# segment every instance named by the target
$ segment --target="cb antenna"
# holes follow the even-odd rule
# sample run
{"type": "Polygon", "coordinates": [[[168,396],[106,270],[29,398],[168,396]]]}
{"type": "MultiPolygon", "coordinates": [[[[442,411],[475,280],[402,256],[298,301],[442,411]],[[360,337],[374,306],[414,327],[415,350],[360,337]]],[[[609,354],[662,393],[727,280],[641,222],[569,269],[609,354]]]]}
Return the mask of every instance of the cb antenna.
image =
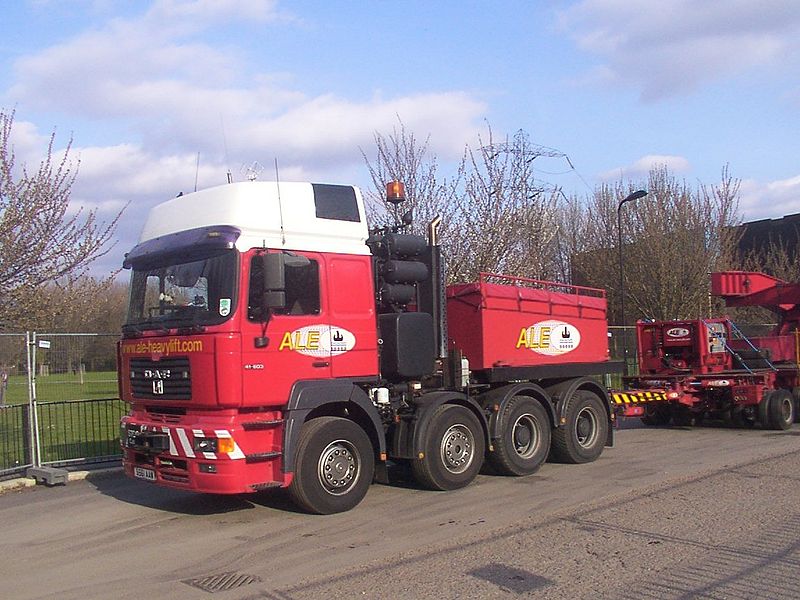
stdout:
{"type": "Polygon", "coordinates": [[[274,160],[276,180],[277,196],[279,212],[280,224],[281,237],[282,245],[286,244],[284,227],[284,223],[282,211],[282,207],[280,191],[280,180],[279,176],[278,161],[276,156],[274,160]]]}
{"type": "Polygon", "coordinates": [[[196,161],[196,171],[194,187],[194,191],[196,192],[198,187],[199,167],[200,161],[200,153],[198,150],[196,161]]]}
{"type": "Polygon", "coordinates": [[[225,157],[226,169],[226,179],[228,184],[233,183],[233,179],[232,174],[230,168],[227,141],[224,120],[224,116],[220,114],[221,127],[223,139],[224,153],[225,157]]]}

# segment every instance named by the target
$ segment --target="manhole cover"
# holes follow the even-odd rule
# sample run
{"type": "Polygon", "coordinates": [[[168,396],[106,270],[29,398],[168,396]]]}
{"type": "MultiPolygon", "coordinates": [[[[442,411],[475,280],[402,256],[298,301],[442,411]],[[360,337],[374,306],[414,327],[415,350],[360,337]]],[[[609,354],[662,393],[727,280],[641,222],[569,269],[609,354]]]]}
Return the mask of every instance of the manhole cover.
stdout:
{"type": "Polygon", "coordinates": [[[229,590],[261,581],[260,577],[241,573],[233,572],[229,572],[205,577],[183,580],[184,583],[211,593],[229,590]]]}

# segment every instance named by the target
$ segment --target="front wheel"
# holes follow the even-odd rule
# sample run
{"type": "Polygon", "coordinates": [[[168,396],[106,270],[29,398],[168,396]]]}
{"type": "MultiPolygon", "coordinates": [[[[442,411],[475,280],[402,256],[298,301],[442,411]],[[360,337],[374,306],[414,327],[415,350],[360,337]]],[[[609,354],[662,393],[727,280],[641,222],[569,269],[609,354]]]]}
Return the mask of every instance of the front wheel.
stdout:
{"type": "Polygon", "coordinates": [[[500,435],[495,444],[495,451],[489,454],[489,462],[498,472],[506,475],[521,476],[535,473],[546,459],[549,451],[551,438],[551,425],[547,412],[540,402],[528,396],[514,396],[506,405],[500,417],[502,425],[500,435]]]}
{"type": "Polygon", "coordinates": [[[435,490],[452,490],[466,486],[476,477],[481,468],[485,449],[485,443],[483,429],[477,417],[468,408],[458,405],[445,404],[437,408],[431,416],[428,429],[422,444],[423,448],[423,458],[412,461],[412,471],[416,481],[425,487],[435,490]]]}
{"type": "Polygon", "coordinates": [[[311,513],[328,514],[347,511],[359,504],[366,494],[372,481],[374,473],[374,455],[371,442],[361,427],[349,420],[337,417],[319,417],[303,424],[298,445],[296,467],[293,480],[289,487],[289,494],[298,506],[311,513]]]}
{"type": "Polygon", "coordinates": [[[565,414],[566,423],[552,432],[552,456],[555,461],[560,462],[577,464],[591,462],[597,459],[602,452],[608,435],[608,413],[601,399],[595,394],[585,391],[577,391],[568,402],[565,414]]]}

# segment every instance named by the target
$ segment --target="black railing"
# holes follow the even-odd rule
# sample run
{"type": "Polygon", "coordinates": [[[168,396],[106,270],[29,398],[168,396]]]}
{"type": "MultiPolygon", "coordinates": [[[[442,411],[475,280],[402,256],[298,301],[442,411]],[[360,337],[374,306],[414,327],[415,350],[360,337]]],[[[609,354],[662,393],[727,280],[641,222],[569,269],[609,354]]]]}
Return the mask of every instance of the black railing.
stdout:
{"type": "Polygon", "coordinates": [[[121,455],[119,440],[119,420],[126,411],[125,404],[117,398],[37,403],[37,413],[32,425],[29,405],[19,405],[0,408],[0,478],[18,474],[34,464],[37,450],[41,454],[39,464],[63,466],[70,464],[86,464],[119,459],[121,455]]]}
{"type": "Polygon", "coordinates": [[[30,412],[28,405],[6,405],[0,407],[0,478],[18,473],[32,465],[33,459],[30,412]]]}
{"type": "Polygon", "coordinates": [[[53,402],[38,404],[37,408],[39,439],[42,464],[59,464],[77,462],[87,463],[105,460],[121,455],[119,436],[119,421],[125,410],[125,405],[120,399],[106,399],[53,402]]]}

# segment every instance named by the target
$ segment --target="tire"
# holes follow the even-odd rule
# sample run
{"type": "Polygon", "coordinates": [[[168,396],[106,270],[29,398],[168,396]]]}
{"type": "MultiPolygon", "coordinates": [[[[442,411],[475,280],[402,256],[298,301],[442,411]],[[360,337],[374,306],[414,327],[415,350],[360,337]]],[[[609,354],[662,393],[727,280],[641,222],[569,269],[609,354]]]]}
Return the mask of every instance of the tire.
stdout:
{"type": "Polygon", "coordinates": [[[528,396],[519,395],[510,399],[499,416],[502,426],[499,438],[494,442],[495,450],[488,455],[490,464],[498,473],[515,476],[523,476],[535,473],[546,459],[549,452],[551,440],[551,423],[547,412],[540,402],[528,396]]]}
{"type": "Polygon", "coordinates": [[[555,429],[552,434],[552,459],[557,462],[580,464],[594,461],[601,455],[608,435],[608,414],[606,408],[600,398],[591,392],[577,391],[568,402],[565,413],[566,423],[561,427],[555,429]]]}
{"type": "Polygon", "coordinates": [[[671,412],[672,424],[677,427],[690,427],[695,423],[694,416],[687,406],[681,405],[676,405],[671,412]]]}
{"type": "Polygon", "coordinates": [[[429,425],[423,443],[423,458],[412,461],[412,470],[415,480],[424,487],[434,490],[453,490],[466,486],[474,480],[481,468],[485,451],[485,442],[483,429],[478,419],[468,408],[457,405],[445,404],[435,409],[429,420],[429,425]]]}
{"type": "Polygon", "coordinates": [[[671,417],[671,409],[669,405],[657,401],[655,402],[649,402],[645,403],[645,415],[641,417],[641,422],[646,425],[651,427],[662,426],[669,424],[671,417]]]}
{"type": "Polygon", "coordinates": [[[336,417],[320,417],[304,423],[299,436],[295,473],[288,490],[293,501],[301,508],[311,513],[329,514],[347,511],[359,504],[366,494],[372,482],[374,471],[374,450],[367,435],[360,426],[347,419],[336,417]]]}
{"type": "Polygon", "coordinates": [[[792,395],[794,399],[795,403],[795,423],[800,423],[800,387],[792,387],[792,395]]]}
{"type": "Polygon", "coordinates": [[[756,413],[758,408],[754,405],[743,406],[739,405],[731,409],[731,421],[735,427],[750,429],[754,427],[757,420],[756,413]]]}
{"type": "Polygon", "coordinates": [[[788,430],[794,422],[795,414],[795,409],[794,400],[790,392],[784,389],[773,390],[764,397],[762,401],[767,403],[766,408],[766,421],[765,426],[770,429],[777,430],[788,430]]]}

